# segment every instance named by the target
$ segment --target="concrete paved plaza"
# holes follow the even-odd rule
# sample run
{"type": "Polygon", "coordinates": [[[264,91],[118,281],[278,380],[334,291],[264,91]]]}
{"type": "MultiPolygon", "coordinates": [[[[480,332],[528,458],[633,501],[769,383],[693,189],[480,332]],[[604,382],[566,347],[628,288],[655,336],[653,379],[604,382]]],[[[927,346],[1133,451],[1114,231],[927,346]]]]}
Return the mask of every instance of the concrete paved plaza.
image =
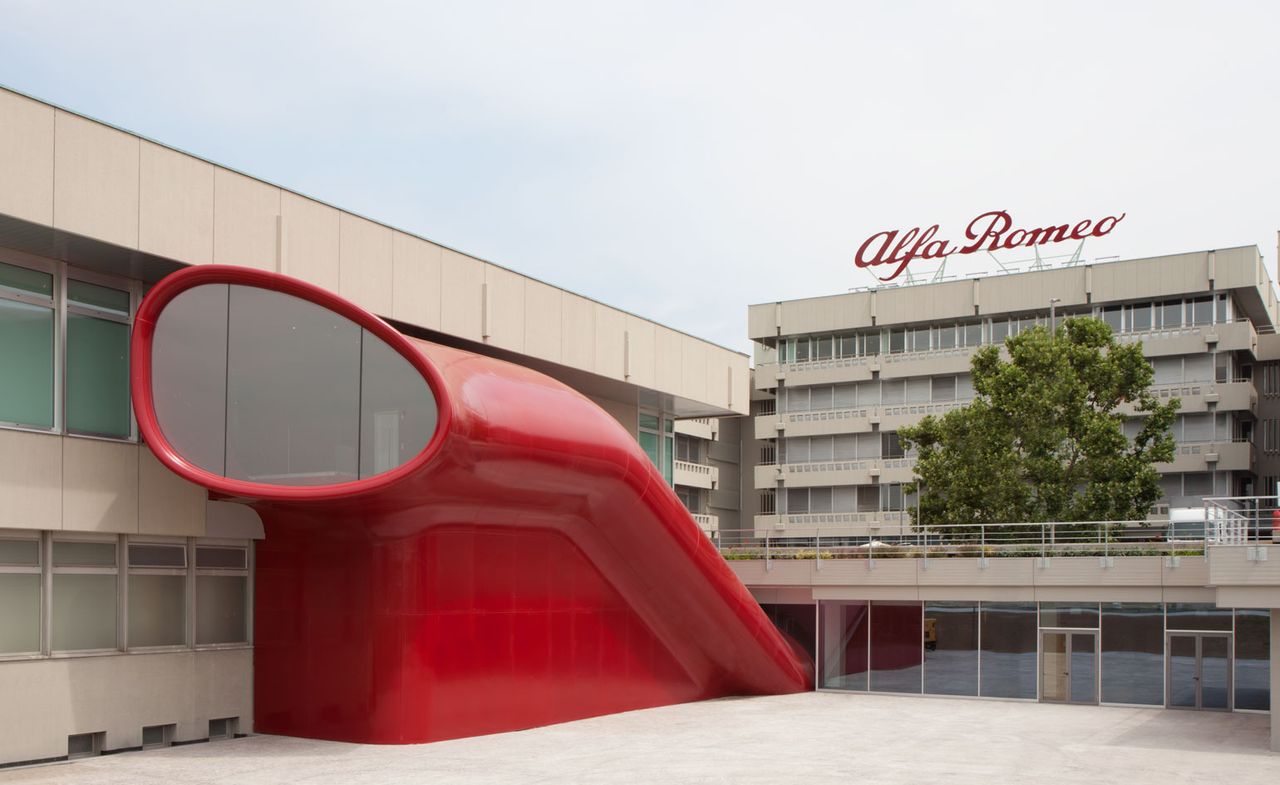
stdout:
{"type": "Polygon", "coordinates": [[[1268,716],[853,694],[810,693],[788,696],[721,700],[627,713],[520,732],[416,746],[369,746],[266,736],[115,755],[61,764],[0,772],[0,783],[79,783],[100,785],[308,783],[704,783],[936,783],[943,785],[1016,783],[1124,783],[1128,785],[1190,783],[1275,783],[1280,776],[1280,755],[1268,752],[1268,716]]]}

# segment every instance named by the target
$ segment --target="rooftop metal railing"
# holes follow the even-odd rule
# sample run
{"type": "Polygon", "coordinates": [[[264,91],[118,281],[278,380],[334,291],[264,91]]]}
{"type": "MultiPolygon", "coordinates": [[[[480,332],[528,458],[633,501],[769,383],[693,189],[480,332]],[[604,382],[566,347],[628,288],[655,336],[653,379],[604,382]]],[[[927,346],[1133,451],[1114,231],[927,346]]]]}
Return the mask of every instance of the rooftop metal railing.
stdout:
{"type": "MultiPolygon", "coordinates": [[[[1072,557],[1161,556],[1203,555],[1208,547],[1222,545],[1270,544],[1273,540],[1273,517],[1278,514],[1276,497],[1206,497],[1203,508],[1179,508],[1169,520],[962,524],[929,525],[925,530],[915,530],[908,520],[900,526],[857,525],[849,528],[866,530],[860,534],[841,533],[835,525],[829,533],[818,527],[795,527],[783,533],[755,536],[755,532],[721,532],[717,542],[726,560],[806,559],[811,560],[910,558],[1072,557]],[[897,535],[881,535],[880,528],[896,529],[897,535]]],[[[1280,536],[1280,520],[1275,521],[1275,533],[1280,536]]]]}

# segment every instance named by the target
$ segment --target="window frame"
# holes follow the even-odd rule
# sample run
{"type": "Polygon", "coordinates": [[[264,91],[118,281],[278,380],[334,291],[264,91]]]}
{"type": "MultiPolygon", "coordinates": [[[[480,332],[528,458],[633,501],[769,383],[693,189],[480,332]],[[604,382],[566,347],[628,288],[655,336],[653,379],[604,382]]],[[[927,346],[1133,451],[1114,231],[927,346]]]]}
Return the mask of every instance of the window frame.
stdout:
{"type": "Polygon", "coordinates": [[[53,373],[53,422],[50,428],[0,420],[0,429],[26,431],[126,443],[138,443],[137,423],[131,402],[129,406],[129,433],[125,436],[118,436],[71,431],[66,423],[68,332],[68,313],[127,325],[131,337],[136,313],[142,297],[144,285],[141,281],[79,268],[66,263],[8,249],[0,249],[0,263],[45,273],[53,276],[52,297],[46,298],[20,292],[0,291],[0,299],[48,308],[54,312],[53,373]],[[72,304],[68,298],[69,284],[72,280],[125,292],[129,297],[129,314],[125,317],[116,312],[80,304],[72,304]]]}
{"type": "Polygon", "coordinates": [[[47,556],[42,532],[34,530],[0,529],[0,540],[30,541],[36,543],[37,557],[35,565],[11,564],[0,564],[0,574],[18,574],[39,576],[40,597],[37,605],[38,625],[37,646],[35,650],[20,652],[0,652],[0,661],[15,661],[37,659],[44,656],[44,643],[46,635],[46,606],[48,599],[45,589],[45,567],[47,563],[47,556]]]}
{"type": "Polygon", "coordinates": [[[194,588],[190,570],[192,553],[185,538],[169,538],[147,535],[142,535],[135,537],[127,537],[123,543],[124,553],[123,589],[121,593],[121,611],[122,625],[119,634],[124,652],[155,652],[180,651],[189,648],[193,640],[190,616],[193,608],[194,588]],[[153,646],[134,646],[129,638],[129,615],[130,581],[134,575],[183,576],[183,641],[178,644],[168,644],[153,646]],[[179,548],[183,555],[183,567],[132,565],[130,555],[132,545],[160,545],[179,548]]]}
{"type": "Polygon", "coordinates": [[[45,539],[45,562],[48,566],[44,588],[47,593],[42,602],[45,612],[45,627],[42,644],[45,654],[51,658],[70,658],[119,653],[123,652],[123,606],[127,601],[121,575],[121,550],[126,539],[124,535],[107,535],[79,532],[50,532],[45,539]],[[53,649],[54,577],[61,575],[111,575],[115,577],[115,646],[83,649],[53,649]],[[113,566],[68,565],[56,566],[53,559],[53,547],[57,542],[80,542],[111,543],[115,549],[115,560],[113,566]]]}
{"type": "Polygon", "coordinates": [[[250,648],[254,645],[254,593],[255,589],[253,577],[255,570],[254,541],[208,538],[192,538],[188,544],[188,565],[191,602],[189,609],[190,616],[188,620],[190,648],[200,651],[250,648]],[[210,643],[199,643],[198,628],[200,602],[197,579],[201,576],[226,577],[246,577],[245,616],[245,640],[236,642],[210,643]],[[203,547],[237,548],[245,551],[245,568],[216,568],[198,567],[198,549],[203,547]]]}

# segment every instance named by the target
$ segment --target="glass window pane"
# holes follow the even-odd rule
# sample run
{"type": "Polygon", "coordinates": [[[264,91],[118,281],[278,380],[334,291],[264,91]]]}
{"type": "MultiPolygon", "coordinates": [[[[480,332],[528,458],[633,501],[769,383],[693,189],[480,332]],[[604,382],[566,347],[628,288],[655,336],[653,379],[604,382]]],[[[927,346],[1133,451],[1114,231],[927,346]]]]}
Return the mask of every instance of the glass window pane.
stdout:
{"type": "Polygon", "coordinates": [[[69,313],[67,317],[66,406],[67,429],[75,432],[128,438],[130,431],[129,363],[128,358],[130,331],[127,324],[69,313]]]}
{"type": "Polygon", "coordinates": [[[37,574],[0,574],[0,653],[6,654],[39,652],[40,647],[40,588],[41,576],[37,574]]]}
{"type": "Polygon", "coordinates": [[[639,427],[657,431],[659,426],[659,421],[657,416],[649,414],[641,413],[639,416],[639,427]]]}
{"type": "Polygon", "coordinates": [[[0,565],[12,565],[35,566],[39,564],[39,541],[34,539],[0,539],[0,565]]]}
{"type": "Polygon", "coordinates": [[[788,437],[785,442],[785,463],[807,463],[810,459],[810,446],[809,437],[788,437]]]}
{"type": "Polygon", "coordinates": [[[116,566],[116,544],[112,542],[67,541],[55,540],[52,545],[52,562],[55,567],[70,566],[116,566]]]}
{"type": "Polygon", "coordinates": [[[833,456],[833,439],[829,436],[823,437],[821,436],[811,437],[809,460],[813,462],[830,461],[833,456]]]}
{"type": "Polygon", "coordinates": [[[905,351],[905,331],[901,329],[889,331],[889,353],[901,353],[905,351]]]}
{"type": "Polygon", "coordinates": [[[906,403],[925,403],[929,402],[931,393],[931,380],[927,377],[922,378],[912,378],[906,380],[906,403]]]}
{"type": "Polygon", "coordinates": [[[1130,312],[1131,322],[1133,331],[1141,331],[1150,330],[1152,326],[1152,306],[1148,304],[1132,306],[1130,312]]]}
{"type": "Polygon", "coordinates": [[[978,604],[974,602],[931,602],[925,604],[923,637],[924,641],[924,690],[925,694],[977,696],[978,692],[978,604]]]}
{"type": "Polygon", "coordinates": [[[982,341],[982,323],[973,323],[964,326],[964,340],[966,346],[972,347],[981,345],[982,341]]]}
{"type": "Polygon", "coordinates": [[[840,357],[852,357],[857,355],[856,336],[850,335],[839,337],[840,357]]]}
{"type": "Polygon", "coordinates": [[[928,351],[930,348],[930,329],[926,327],[916,328],[911,330],[911,351],[928,351]]]}
{"type": "Polygon", "coordinates": [[[991,328],[991,342],[994,344],[1003,344],[1009,336],[1009,321],[1000,319],[992,321],[991,328]]]}
{"type": "Polygon", "coordinates": [[[854,383],[834,386],[834,392],[833,407],[838,408],[852,407],[856,404],[856,396],[854,383]]]}
{"type": "Polygon", "coordinates": [[[1040,607],[1039,618],[1041,627],[1058,627],[1097,628],[1099,624],[1099,609],[1097,603],[1041,602],[1040,607]]]}
{"type": "Polygon", "coordinates": [[[865,342],[863,351],[865,355],[875,355],[880,353],[881,341],[880,333],[878,332],[867,333],[864,338],[865,342]]]}
{"type": "Polygon", "coordinates": [[[659,437],[656,433],[652,433],[647,431],[641,431],[638,435],[638,440],[642,448],[656,468],[659,466],[660,457],[659,452],[659,437]]]}
{"type": "Polygon", "coordinates": [[[360,354],[361,327],[318,305],[272,291],[244,286],[230,286],[227,355],[227,413],[226,476],[261,483],[288,485],[321,485],[351,481],[358,477],[360,354]]]}
{"type": "Polygon", "coordinates": [[[1166,303],[1163,305],[1162,326],[1165,328],[1178,327],[1182,325],[1183,307],[1181,300],[1166,303]]]}
{"type": "Polygon", "coordinates": [[[196,643],[200,645],[247,642],[247,576],[220,576],[198,575],[196,579],[197,624],[196,643]]]}
{"type": "Polygon", "coordinates": [[[922,646],[922,607],[920,603],[903,603],[873,602],[871,612],[870,641],[870,690],[875,691],[917,693],[921,692],[922,646]]]}
{"type": "Polygon", "coordinates": [[[1219,608],[1212,604],[1190,603],[1168,603],[1166,611],[1166,628],[1170,630],[1230,630],[1232,626],[1232,612],[1230,608],[1219,608]]]}
{"type": "Polygon", "coordinates": [[[63,651],[115,648],[118,644],[116,633],[117,611],[117,577],[113,575],[91,574],[57,574],[52,575],[52,650],[63,651]]]}
{"type": "Polygon", "coordinates": [[[130,566],[141,567],[163,567],[182,568],[186,567],[185,546],[177,544],[129,543],[128,548],[128,559],[130,566]]]}
{"type": "Polygon", "coordinates": [[[882,402],[887,405],[890,404],[900,404],[904,402],[906,393],[905,382],[900,380],[886,380],[881,383],[882,402]]]}
{"type": "Polygon", "coordinates": [[[1207,325],[1213,323],[1213,298],[1205,297],[1196,299],[1192,305],[1192,314],[1193,324],[1198,325],[1207,325]]]}
{"type": "Polygon", "coordinates": [[[810,506],[809,511],[812,513],[828,513],[832,511],[832,489],[828,487],[823,488],[811,488],[809,502],[810,506]]]}
{"type": "Polygon", "coordinates": [[[805,488],[792,488],[786,490],[786,513],[805,514],[809,512],[809,489],[805,488]]]}
{"type": "Polygon", "coordinates": [[[981,695],[989,697],[1022,698],[1034,699],[1037,695],[1037,623],[1035,603],[985,603],[981,603],[981,695]]]}
{"type": "Polygon", "coordinates": [[[806,337],[797,339],[795,346],[796,349],[795,358],[798,363],[810,360],[810,339],[806,337]]]}
{"type": "Polygon", "coordinates": [[[53,428],[54,390],[54,311],[50,308],[0,299],[0,368],[5,369],[0,375],[0,421],[43,428],[53,428]]]}
{"type": "Polygon", "coordinates": [[[50,273],[0,262],[0,292],[6,291],[28,294],[40,295],[52,299],[53,277],[50,273]]]}
{"type": "Polygon", "coordinates": [[[1101,702],[1149,705],[1164,705],[1164,628],[1163,609],[1160,603],[1103,603],[1101,619],[1101,702]]]}
{"type": "Polygon", "coordinates": [[[130,312],[130,293],[126,291],[93,284],[73,279],[68,279],[67,286],[67,298],[69,303],[88,306],[99,310],[113,312],[123,316],[128,316],[130,312]]]}
{"type": "Polygon", "coordinates": [[[822,688],[848,690],[867,690],[868,605],[864,602],[846,603],[836,602],[822,602],[820,606],[820,664],[819,683],[822,688]]]}
{"type": "Polygon", "coordinates": [[[185,641],[185,575],[154,575],[133,573],[129,575],[128,598],[128,647],[140,647],[182,645],[185,641]]]}
{"type": "Polygon", "coordinates": [[[816,411],[828,410],[832,408],[833,396],[832,388],[828,386],[812,387],[810,393],[810,409],[816,411]]]}
{"type": "Polygon", "coordinates": [[[829,359],[832,357],[833,345],[833,339],[828,336],[815,339],[816,359],[829,359]]]}
{"type": "Polygon", "coordinates": [[[367,331],[362,330],[362,347],[360,409],[361,446],[360,451],[360,476],[366,477],[385,472],[411,460],[425,448],[435,431],[437,419],[437,407],[434,397],[422,375],[402,356],[390,346],[367,331]]]}
{"type": "Polygon", "coordinates": [[[815,609],[813,604],[768,604],[762,603],[761,608],[785,638],[803,648],[810,658],[815,658],[815,609]]]}
{"type": "Polygon", "coordinates": [[[1265,711],[1270,709],[1269,692],[1270,682],[1269,661],[1270,639],[1270,612],[1266,609],[1237,609],[1235,625],[1235,661],[1234,666],[1235,708],[1265,711]]]}
{"type": "Polygon", "coordinates": [[[952,376],[932,378],[932,400],[936,402],[941,402],[952,401],[956,399],[956,377],[952,376]]]}
{"type": "Polygon", "coordinates": [[[674,448],[672,435],[666,435],[663,440],[664,448],[662,470],[663,468],[663,476],[668,485],[673,484],[673,469],[674,471],[673,458],[674,448]]]}
{"type": "Polygon", "coordinates": [[[173,299],[159,315],[152,345],[152,391],[154,408],[161,430],[177,452],[193,464],[217,475],[225,475],[227,310],[228,304],[228,285],[205,285],[186,290],[173,299]]]}
{"type": "Polygon", "coordinates": [[[1122,306],[1108,306],[1103,309],[1103,321],[1111,328],[1114,333],[1120,333],[1122,330],[1122,306]]]}

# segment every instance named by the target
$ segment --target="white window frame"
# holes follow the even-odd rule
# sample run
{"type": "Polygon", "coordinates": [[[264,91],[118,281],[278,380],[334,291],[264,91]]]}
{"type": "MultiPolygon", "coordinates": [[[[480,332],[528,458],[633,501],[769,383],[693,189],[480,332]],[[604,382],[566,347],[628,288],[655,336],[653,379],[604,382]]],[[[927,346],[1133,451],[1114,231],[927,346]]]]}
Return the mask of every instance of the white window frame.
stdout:
{"type": "Polygon", "coordinates": [[[90,271],[61,262],[9,249],[0,249],[0,262],[53,275],[52,299],[14,292],[0,292],[0,299],[51,308],[54,312],[54,377],[53,426],[48,428],[18,423],[0,422],[0,429],[53,433],[81,438],[130,443],[138,441],[137,424],[131,405],[129,415],[129,434],[124,437],[70,432],[66,425],[67,362],[67,316],[68,312],[128,324],[131,335],[134,320],[143,292],[143,283],[137,280],[90,271]],[[86,306],[69,304],[67,294],[70,279],[127,292],[129,296],[129,315],[125,318],[116,313],[86,306]]]}
{"type": "Polygon", "coordinates": [[[44,589],[45,583],[44,570],[47,562],[42,533],[38,531],[0,529],[0,540],[12,540],[34,542],[37,548],[37,561],[35,565],[0,564],[0,574],[23,574],[40,576],[40,599],[38,605],[38,630],[37,649],[27,652],[10,652],[0,653],[0,661],[37,659],[44,656],[44,643],[46,636],[46,613],[47,595],[44,589]]]}
{"type": "Polygon", "coordinates": [[[253,577],[255,570],[253,540],[199,538],[189,541],[188,565],[191,599],[188,624],[190,647],[198,651],[213,650],[241,649],[252,647],[254,635],[254,593],[255,589],[253,577]],[[245,641],[203,644],[198,642],[197,631],[199,612],[199,597],[197,576],[246,577],[245,641]],[[237,548],[245,551],[245,569],[215,568],[197,567],[197,550],[203,547],[237,548]]]}
{"type": "Polygon", "coordinates": [[[48,566],[44,587],[47,592],[43,603],[45,610],[45,629],[43,639],[44,652],[51,658],[70,658],[119,653],[123,651],[123,608],[128,598],[123,596],[121,572],[121,550],[126,539],[124,535],[106,535],[72,532],[50,532],[46,538],[45,562],[48,566]],[[52,649],[53,579],[57,574],[78,574],[113,575],[116,579],[116,613],[115,646],[91,649],[56,650],[52,649]],[[83,542],[112,543],[115,548],[115,563],[113,567],[99,566],[55,566],[52,556],[54,542],[83,542]]]}
{"type": "Polygon", "coordinates": [[[192,612],[194,590],[189,568],[192,554],[187,538],[167,538],[145,535],[126,537],[123,546],[123,566],[120,599],[122,625],[118,633],[122,650],[129,652],[153,652],[178,651],[190,648],[192,641],[192,627],[189,617],[192,612]],[[133,575],[163,575],[183,577],[183,639],[181,643],[155,646],[134,646],[129,639],[129,598],[130,580],[133,575]],[[158,545],[178,548],[184,556],[182,567],[166,566],[132,566],[129,553],[131,545],[158,545]]]}

